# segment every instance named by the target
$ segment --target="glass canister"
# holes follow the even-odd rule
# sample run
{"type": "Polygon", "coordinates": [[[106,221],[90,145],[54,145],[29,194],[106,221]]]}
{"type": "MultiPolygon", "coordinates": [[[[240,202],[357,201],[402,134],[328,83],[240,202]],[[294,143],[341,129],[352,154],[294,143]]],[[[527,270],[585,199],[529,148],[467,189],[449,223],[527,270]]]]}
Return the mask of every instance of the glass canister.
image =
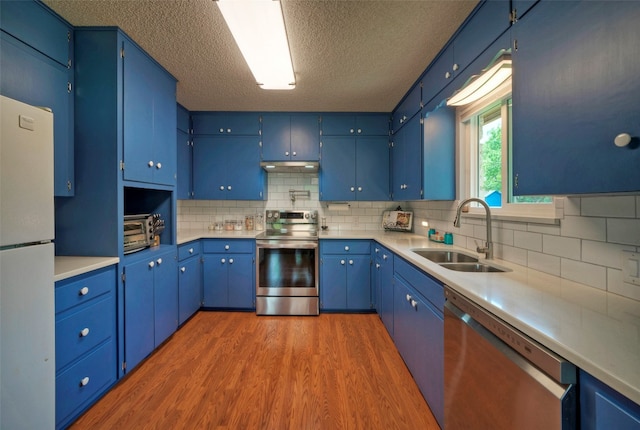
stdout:
{"type": "Polygon", "coordinates": [[[245,230],[250,231],[254,230],[254,216],[252,215],[246,215],[245,218],[245,230]]]}
{"type": "Polygon", "coordinates": [[[224,230],[227,231],[233,231],[234,229],[235,224],[235,220],[227,219],[224,224],[224,230]]]}
{"type": "Polygon", "coordinates": [[[260,231],[264,230],[264,215],[263,213],[257,212],[254,217],[254,222],[255,230],[260,231]]]}
{"type": "Polygon", "coordinates": [[[239,231],[243,230],[244,225],[242,219],[237,219],[239,220],[235,221],[234,228],[235,231],[239,231]]]}

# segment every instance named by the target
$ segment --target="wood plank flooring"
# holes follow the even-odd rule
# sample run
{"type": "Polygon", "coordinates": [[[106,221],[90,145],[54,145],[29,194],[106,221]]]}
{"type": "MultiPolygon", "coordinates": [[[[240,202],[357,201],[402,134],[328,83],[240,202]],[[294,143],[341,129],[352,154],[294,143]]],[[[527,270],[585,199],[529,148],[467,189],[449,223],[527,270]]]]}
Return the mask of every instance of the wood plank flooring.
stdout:
{"type": "Polygon", "coordinates": [[[317,317],[272,317],[243,312],[199,312],[149,358],[127,376],[70,427],[75,430],[86,429],[409,429],[440,429],[378,316],[374,314],[322,314],[317,317]]]}

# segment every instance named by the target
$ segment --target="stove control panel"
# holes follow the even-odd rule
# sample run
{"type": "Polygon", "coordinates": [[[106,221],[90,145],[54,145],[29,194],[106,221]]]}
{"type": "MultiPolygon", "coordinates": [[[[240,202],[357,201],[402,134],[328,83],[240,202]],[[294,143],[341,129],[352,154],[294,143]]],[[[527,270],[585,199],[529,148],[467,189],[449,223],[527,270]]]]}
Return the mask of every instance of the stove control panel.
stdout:
{"type": "Polygon", "coordinates": [[[317,224],[318,214],[317,216],[317,211],[306,211],[284,210],[266,210],[266,214],[265,218],[267,223],[296,224],[317,224]]]}

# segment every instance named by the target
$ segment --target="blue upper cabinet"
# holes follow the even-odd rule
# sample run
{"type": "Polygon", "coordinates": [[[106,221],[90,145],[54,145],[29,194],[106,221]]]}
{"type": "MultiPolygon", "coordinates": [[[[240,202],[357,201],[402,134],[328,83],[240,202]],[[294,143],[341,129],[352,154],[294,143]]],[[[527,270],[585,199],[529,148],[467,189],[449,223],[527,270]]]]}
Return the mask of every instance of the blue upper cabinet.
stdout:
{"type": "Polygon", "coordinates": [[[512,16],[512,20],[515,22],[523,18],[526,14],[539,0],[511,0],[512,16]]]}
{"type": "Polygon", "coordinates": [[[260,135],[260,118],[257,113],[249,112],[206,112],[192,112],[191,116],[192,120],[193,135],[227,135],[256,136],[260,135]]]}
{"type": "Polygon", "coordinates": [[[262,160],[267,161],[318,161],[319,157],[320,141],[319,116],[315,114],[301,113],[294,114],[284,113],[264,113],[262,117],[262,160]]]}
{"type": "Polygon", "coordinates": [[[423,198],[429,200],[454,200],[456,196],[455,183],[455,141],[456,119],[455,109],[447,106],[445,101],[434,110],[425,114],[423,128],[423,198]]]}
{"type": "Polygon", "coordinates": [[[177,105],[177,139],[176,143],[177,149],[177,171],[176,194],[177,199],[189,199],[192,194],[192,142],[190,132],[190,118],[189,113],[182,105],[177,105]]]}
{"type": "Polygon", "coordinates": [[[481,3],[468,18],[458,32],[441,52],[437,58],[428,68],[422,80],[423,84],[422,100],[424,105],[430,101],[448,85],[474,61],[487,47],[510,27],[510,2],[506,0],[492,0],[481,3]]]}
{"type": "Polygon", "coordinates": [[[513,55],[513,150],[514,194],[521,195],[627,192],[640,190],[640,151],[638,144],[640,133],[640,93],[637,82],[640,70],[640,28],[637,24],[640,8],[639,2],[540,2],[512,27],[517,48],[513,55]],[[630,145],[619,147],[614,144],[617,136],[625,133],[632,137],[630,145]]]}
{"type": "Polygon", "coordinates": [[[169,185],[176,185],[177,167],[175,145],[175,134],[177,118],[175,93],[177,81],[134,44],[125,39],[121,50],[124,60],[124,114],[124,180],[169,185]]]}
{"type": "Polygon", "coordinates": [[[395,132],[398,130],[416,114],[419,112],[422,106],[422,83],[416,83],[409,91],[394,111],[392,115],[392,131],[395,132]]]}
{"type": "Polygon", "coordinates": [[[414,115],[403,127],[392,136],[392,199],[396,201],[403,200],[417,200],[421,199],[422,193],[422,183],[421,179],[422,171],[422,127],[420,115],[414,115]]]}
{"type": "Polygon", "coordinates": [[[322,136],[374,136],[389,135],[389,115],[385,113],[374,113],[370,114],[364,113],[360,114],[344,113],[332,113],[328,114],[322,114],[321,121],[322,136]]]}
{"type": "Polygon", "coordinates": [[[61,197],[74,195],[74,107],[73,30],[70,25],[39,2],[29,1],[1,1],[0,6],[0,63],[2,69],[0,73],[0,93],[8,97],[33,105],[51,108],[54,114],[54,194],[61,197]]]}

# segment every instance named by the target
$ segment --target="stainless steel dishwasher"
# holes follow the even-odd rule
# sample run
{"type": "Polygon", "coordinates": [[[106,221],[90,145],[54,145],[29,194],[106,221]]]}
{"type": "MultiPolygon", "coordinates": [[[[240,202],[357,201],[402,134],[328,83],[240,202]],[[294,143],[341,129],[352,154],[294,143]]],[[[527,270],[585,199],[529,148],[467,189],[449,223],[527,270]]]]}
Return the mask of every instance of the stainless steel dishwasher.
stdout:
{"type": "Polygon", "coordinates": [[[450,288],[445,287],[446,300],[444,316],[445,336],[445,416],[444,421],[446,430],[505,429],[545,429],[576,429],[576,367],[450,288]]]}

